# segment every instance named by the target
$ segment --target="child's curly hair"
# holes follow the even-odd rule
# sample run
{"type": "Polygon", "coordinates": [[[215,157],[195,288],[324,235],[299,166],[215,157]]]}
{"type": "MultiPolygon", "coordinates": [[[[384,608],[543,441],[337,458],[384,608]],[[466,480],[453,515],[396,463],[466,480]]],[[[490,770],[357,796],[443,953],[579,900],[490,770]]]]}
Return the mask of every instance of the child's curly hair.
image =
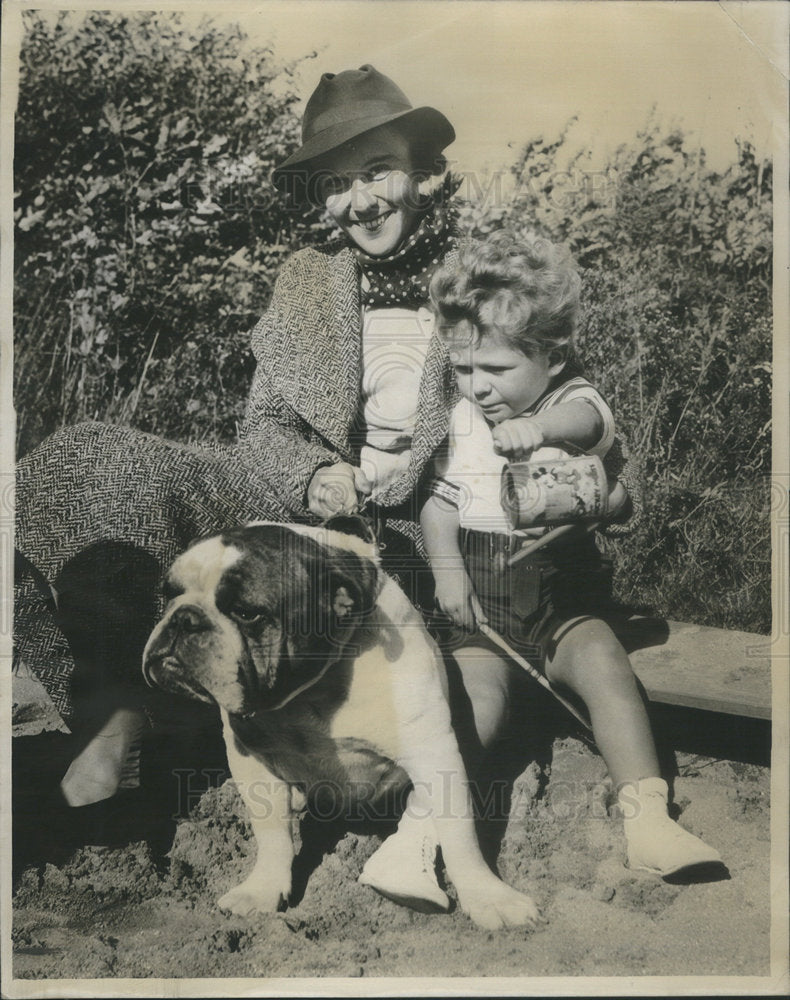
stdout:
{"type": "Polygon", "coordinates": [[[475,340],[487,333],[496,332],[513,347],[528,355],[540,350],[564,349],[567,354],[573,350],[581,282],[573,260],[564,249],[546,239],[530,234],[520,237],[503,231],[494,234],[481,243],[462,249],[454,262],[445,264],[435,273],[430,285],[430,296],[438,321],[438,333],[446,340],[458,338],[457,326],[471,324],[470,337],[475,340]]]}

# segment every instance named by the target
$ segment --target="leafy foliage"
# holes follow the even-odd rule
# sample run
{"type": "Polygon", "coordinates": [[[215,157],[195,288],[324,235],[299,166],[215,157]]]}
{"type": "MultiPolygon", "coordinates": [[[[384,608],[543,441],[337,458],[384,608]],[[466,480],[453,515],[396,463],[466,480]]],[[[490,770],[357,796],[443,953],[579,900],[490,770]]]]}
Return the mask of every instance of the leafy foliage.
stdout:
{"type": "Polygon", "coordinates": [[[270,51],[249,49],[240,30],[222,31],[205,21],[195,32],[185,29],[179,16],[143,13],[120,16],[94,11],[83,18],[62,13],[55,22],[28,12],[22,52],[16,139],[16,279],[17,395],[20,447],[24,451],[55,426],[91,416],[120,421],[183,438],[230,437],[242,411],[250,369],[247,331],[261,313],[280,263],[316,221],[288,211],[272,193],[269,171],[299,143],[288,70],[277,67],[270,51]]]}
{"type": "MultiPolygon", "coordinates": [[[[16,139],[16,395],[20,452],[60,425],[91,417],[130,424],[183,440],[231,440],[243,409],[252,368],[248,331],[264,308],[281,262],[294,248],[327,237],[328,225],[323,219],[290,211],[273,193],[270,172],[299,142],[290,67],[279,67],[270,50],[250,48],[242,31],[204,23],[192,30],[173,14],[61,14],[52,20],[29,10],[25,15],[16,139]]],[[[770,631],[770,465],[772,172],[746,142],[739,145],[731,167],[718,174],[707,169],[703,150],[651,123],[600,170],[585,152],[568,157],[566,136],[528,141],[512,169],[512,192],[494,202],[472,183],[461,221],[476,236],[503,226],[540,231],[569,245],[583,268],[585,310],[579,341],[591,375],[614,406],[619,426],[645,462],[647,517],[633,537],[616,543],[619,596],[672,618],[770,631]]]]}

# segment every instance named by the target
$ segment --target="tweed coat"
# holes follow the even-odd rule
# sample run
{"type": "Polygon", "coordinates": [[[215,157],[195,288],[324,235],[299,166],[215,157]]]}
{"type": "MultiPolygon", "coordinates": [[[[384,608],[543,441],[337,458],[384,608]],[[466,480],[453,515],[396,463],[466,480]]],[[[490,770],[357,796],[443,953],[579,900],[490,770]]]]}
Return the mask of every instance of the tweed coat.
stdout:
{"type": "Polygon", "coordinates": [[[75,654],[88,673],[98,674],[104,667],[120,682],[142,685],[141,656],[145,640],[163,609],[160,577],[176,556],[196,537],[254,519],[293,520],[293,515],[276,501],[267,483],[236,449],[188,447],[128,428],[88,422],[59,430],[18,462],[16,478],[14,652],[39,677],[62,716],[71,723],[75,654]],[[65,626],[66,619],[76,628],[76,635],[65,626]]]}

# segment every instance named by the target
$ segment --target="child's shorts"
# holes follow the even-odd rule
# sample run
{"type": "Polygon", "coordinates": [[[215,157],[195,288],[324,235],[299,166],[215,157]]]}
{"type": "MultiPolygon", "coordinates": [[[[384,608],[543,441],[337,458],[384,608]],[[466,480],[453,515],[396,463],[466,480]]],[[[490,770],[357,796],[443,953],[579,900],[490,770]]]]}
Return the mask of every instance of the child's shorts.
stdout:
{"type": "MultiPolygon", "coordinates": [[[[612,610],[612,562],[600,553],[591,535],[569,540],[557,540],[510,567],[507,560],[518,551],[518,537],[462,529],[462,550],[467,571],[491,627],[537,668],[543,671],[546,655],[553,653],[552,640],[562,624],[578,616],[606,617],[612,610]]],[[[490,640],[479,633],[468,633],[456,627],[436,635],[441,644],[451,649],[466,645],[492,646],[490,640]]]]}

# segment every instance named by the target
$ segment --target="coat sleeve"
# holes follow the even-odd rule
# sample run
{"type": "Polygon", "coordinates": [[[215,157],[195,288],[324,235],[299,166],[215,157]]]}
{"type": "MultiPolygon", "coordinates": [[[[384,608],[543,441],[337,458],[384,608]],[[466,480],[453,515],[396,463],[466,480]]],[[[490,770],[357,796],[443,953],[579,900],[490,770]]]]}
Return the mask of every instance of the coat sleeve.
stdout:
{"type": "Polygon", "coordinates": [[[251,343],[256,365],[243,424],[240,433],[238,447],[245,461],[252,463],[267,480],[280,501],[296,514],[304,514],[306,510],[306,491],[317,468],[341,461],[341,456],[327,447],[312,428],[285,400],[277,388],[275,374],[293,369],[287,355],[293,350],[285,333],[294,322],[293,312],[306,293],[305,287],[300,287],[299,273],[292,259],[284,265],[277,280],[269,307],[251,332],[251,343]]]}
{"type": "Polygon", "coordinates": [[[643,473],[641,465],[635,458],[624,441],[616,434],[613,444],[603,460],[604,467],[609,477],[619,480],[626,490],[630,501],[618,517],[605,523],[602,529],[603,534],[612,537],[618,537],[632,533],[641,523],[644,512],[643,473]]]}

